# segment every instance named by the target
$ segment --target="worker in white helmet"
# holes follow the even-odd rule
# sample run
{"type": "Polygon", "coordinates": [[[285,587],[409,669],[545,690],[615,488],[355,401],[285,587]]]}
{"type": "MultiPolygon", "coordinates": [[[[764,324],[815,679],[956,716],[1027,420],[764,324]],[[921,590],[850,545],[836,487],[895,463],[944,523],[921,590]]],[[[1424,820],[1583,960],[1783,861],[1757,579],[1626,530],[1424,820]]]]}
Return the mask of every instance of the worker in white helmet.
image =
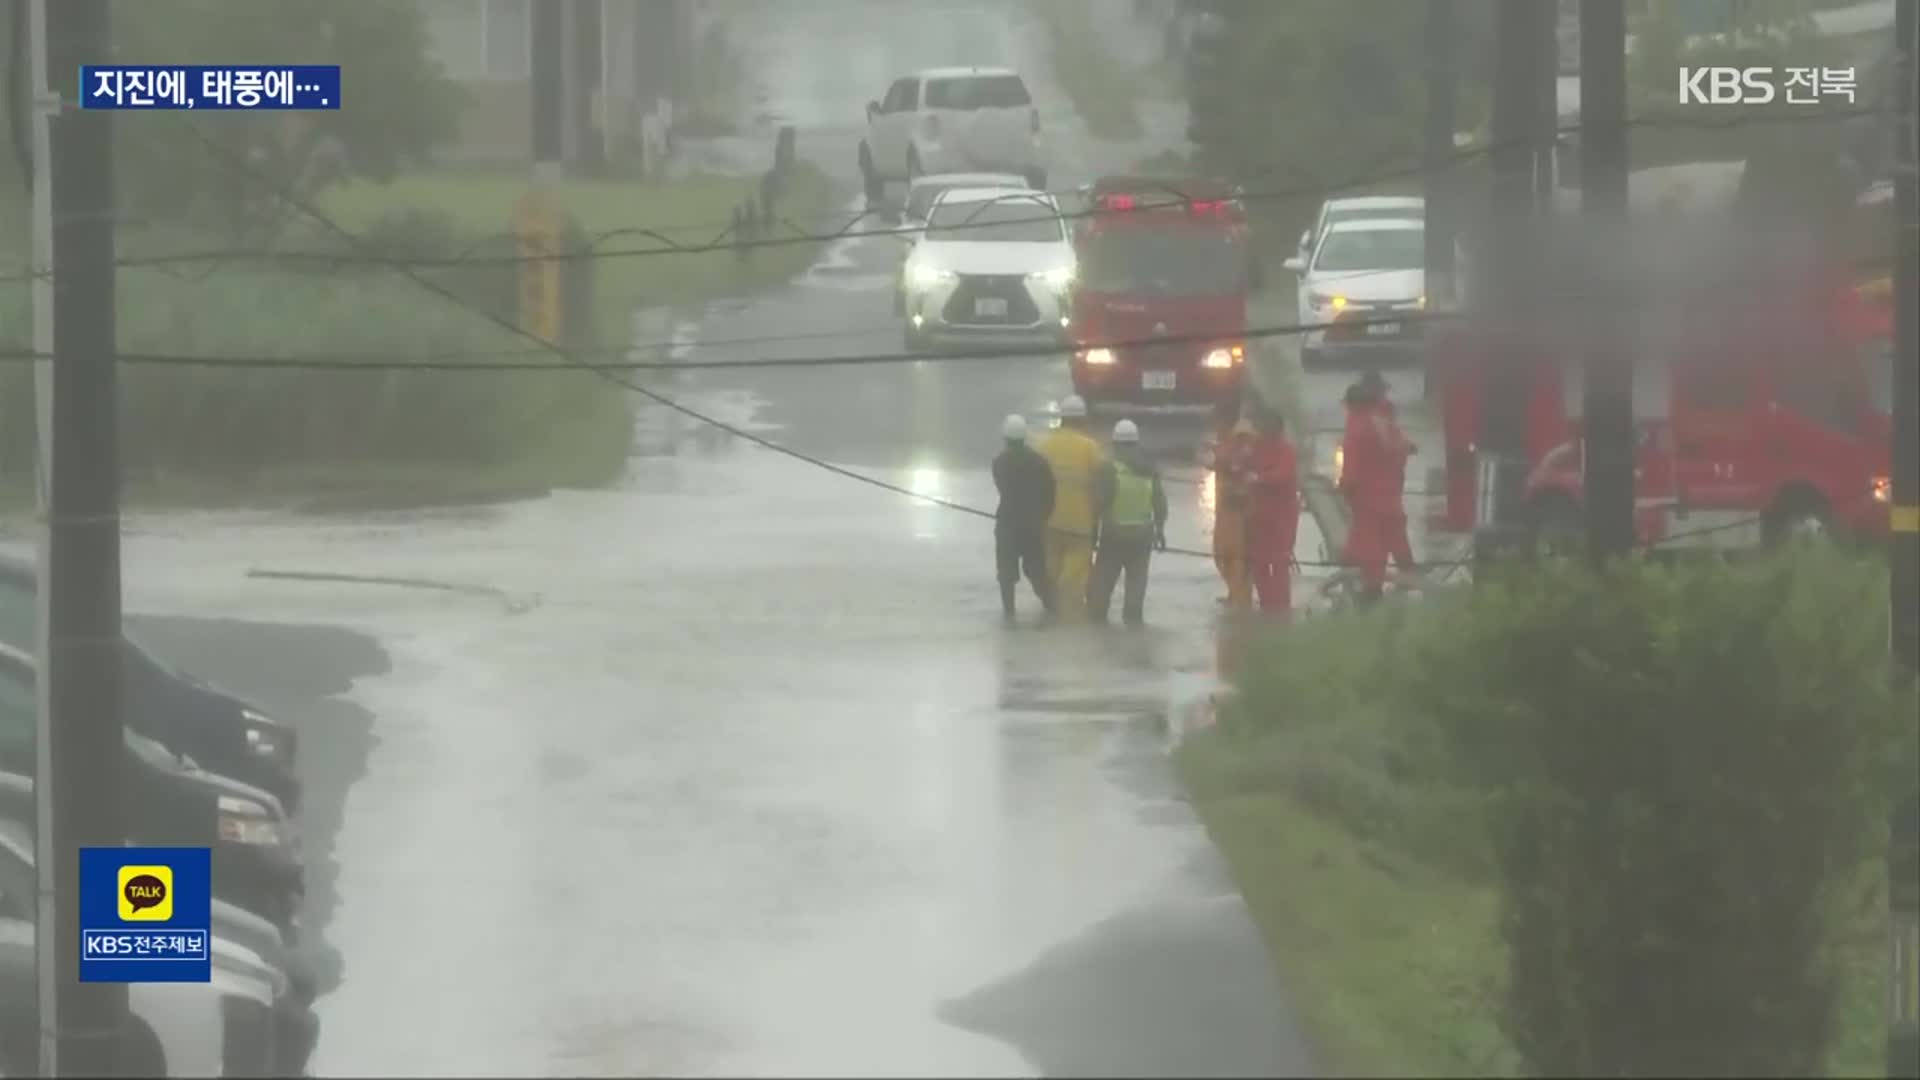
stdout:
{"type": "Polygon", "coordinates": [[[1045,528],[1054,508],[1055,484],[1051,466],[1027,443],[1028,427],[1023,416],[1015,413],[1006,417],[1001,428],[1005,447],[992,463],[992,474],[1000,497],[995,517],[995,539],[997,574],[1005,620],[1014,621],[1016,589],[1022,569],[1047,613],[1055,611],[1053,587],[1046,568],[1045,528]]]}
{"type": "Polygon", "coordinates": [[[1088,409],[1079,395],[1069,395],[1059,403],[1060,425],[1036,448],[1050,465],[1055,483],[1055,499],[1046,534],[1046,560],[1058,611],[1067,617],[1084,613],[1093,558],[1094,502],[1094,479],[1107,460],[1101,444],[1088,433],[1088,409]]]}
{"type": "Polygon", "coordinates": [[[1142,453],[1138,428],[1131,420],[1122,419],[1112,429],[1113,457],[1098,473],[1095,486],[1096,518],[1096,555],[1087,604],[1095,621],[1106,621],[1114,588],[1124,573],[1123,622],[1134,626],[1144,622],[1144,603],[1152,551],[1165,549],[1168,506],[1158,469],[1142,453]]]}

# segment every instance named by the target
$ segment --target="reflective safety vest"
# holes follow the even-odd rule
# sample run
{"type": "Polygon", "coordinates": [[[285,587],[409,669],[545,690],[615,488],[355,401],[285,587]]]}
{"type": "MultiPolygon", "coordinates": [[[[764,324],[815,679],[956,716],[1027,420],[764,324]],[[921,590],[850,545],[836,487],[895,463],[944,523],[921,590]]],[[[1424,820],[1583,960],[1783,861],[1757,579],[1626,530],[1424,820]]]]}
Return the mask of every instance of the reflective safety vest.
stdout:
{"type": "Polygon", "coordinates": [[[1151,476],[1136,471],[1123,462],[1115,461],[1114,466],[1114,486],[1109,515],[1110,522],[1115,526],[1148,528],[1153,522],[1153,482],[1151,476]]]}

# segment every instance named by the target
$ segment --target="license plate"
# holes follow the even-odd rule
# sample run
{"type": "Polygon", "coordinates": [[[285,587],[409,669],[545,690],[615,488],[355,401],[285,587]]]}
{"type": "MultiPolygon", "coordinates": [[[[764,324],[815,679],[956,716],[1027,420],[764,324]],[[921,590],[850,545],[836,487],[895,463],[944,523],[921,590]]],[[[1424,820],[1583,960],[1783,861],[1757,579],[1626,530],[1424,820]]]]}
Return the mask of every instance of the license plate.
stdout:
{"type": "Polygon", "coordinates": [[[1008,304],[1006,298],[990,297],[976,298],[974,307],[976,316],[1004,318],[1007,314],[1008,304]]]}
{"type": "Polygon", "coordinates": [[[1367,334],[1381,336],[1396,335],[1401,332],[1402,324],[1398,322],[1381,322],[1368,324],[1367,329],[1367,334]]]}
{"type": "Polygon", "coordinates": [[[1148,390],[1172,390],[1176,388],[1177,380],[1176,373],[1172,371],[1147,371],[1142,373],[1142,388],[1148,390]]]}

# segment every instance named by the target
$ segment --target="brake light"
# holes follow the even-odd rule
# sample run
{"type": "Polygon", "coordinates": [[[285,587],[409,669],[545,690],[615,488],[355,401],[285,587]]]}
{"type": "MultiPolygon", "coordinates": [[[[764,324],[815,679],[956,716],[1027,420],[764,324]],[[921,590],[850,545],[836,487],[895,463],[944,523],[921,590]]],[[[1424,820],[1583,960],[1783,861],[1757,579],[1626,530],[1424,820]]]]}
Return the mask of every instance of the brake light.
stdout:
{"type": "Polygon", "coordinates": [[[1134,210],[1135,204],[1134,199],[1128,195],[1109,195],[1104,198],[1103,203],[1104,208],[1110,211],[1125,212],[1134,210]]]}
{"type": "Polygon", "coordinates": [[[1216,201],[1197,201],[1192,204],[1192,211],[1197,215],[1217,214],[1224,210],[1224,203],[1216,201]]]}

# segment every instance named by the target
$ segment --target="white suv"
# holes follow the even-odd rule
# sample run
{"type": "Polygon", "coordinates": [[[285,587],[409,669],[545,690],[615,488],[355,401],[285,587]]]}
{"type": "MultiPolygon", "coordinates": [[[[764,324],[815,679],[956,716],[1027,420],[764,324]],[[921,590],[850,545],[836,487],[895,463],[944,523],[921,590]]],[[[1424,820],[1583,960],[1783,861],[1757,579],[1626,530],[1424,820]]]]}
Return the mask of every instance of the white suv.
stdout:
{"type": "Polygon", "coordinates": [[[946,172],[1006,172],[1024,176],[1035,189],[1045,187],[1046,173],[1041,160],[1041,118],[1019,73],[1005,68],[934,68],[896,80],[882,100],[868,103],[868,131],[859,148],[859,164],[869,201],[879,203],[884,183],[909,180],[921,175],[946,172]]]}
{"type": "Polygon", "coordinates": [[[1053,197],[1042,191],[1011,188],[954,189],[941,195],[931,210],[927,229],[914,245],[902,270],[906,350],[976,341],[1054,345],[1067,340],[1071,292],[1078,273],[1072,240],[1053,197]]]}

